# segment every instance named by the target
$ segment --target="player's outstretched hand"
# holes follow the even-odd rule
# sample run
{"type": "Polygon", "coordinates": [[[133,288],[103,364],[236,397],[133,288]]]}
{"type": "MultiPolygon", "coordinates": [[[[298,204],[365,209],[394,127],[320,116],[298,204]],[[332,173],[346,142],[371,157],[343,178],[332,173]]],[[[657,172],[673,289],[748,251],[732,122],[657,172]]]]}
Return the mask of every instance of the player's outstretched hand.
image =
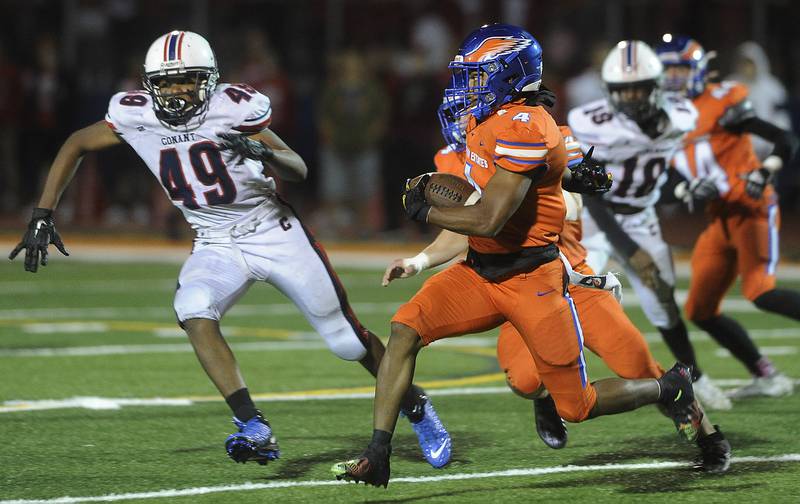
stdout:
{"type": "Polygon", "coordinates": [[[243,134],[239,134],[223,132],[217,134],[222,140],[219,150],[231,150],[241,157],[239,164],[245,158],[263,162],[268,161],[274,157],[274,152],[272,148],[260,141],[254,140],[249,138],[243,134]]]}
{"type": "Polygon", "coordinates": [[[382,282],[382,286],[388,286],[391,281],[396,279],[407,278],[418,274],[420,270],[417,265],[407,259],[394,259],[387,267],[383,276],[382,282]]]}
{"type": "Polygon", "coordinates": [[[681,181],[675,188],[674,193],[677,198],[686,204],[690,212],[694,211],[696,203],[705,201],[717,198],[720,194],[717,186],[713,179],[708,177],[704,178],[696,178],[689,181],[681,181]]]}
{"type": "Polygon", "coordinates": [[[51,209],[34,208],[27,230],[19,244],[9,253],[9,259],[13,260],[22,249],[26,249],[25,262],[25,271],[37,272],[39,264],[46,266],[48,262],[48,247],[51,243],[65,256],[69,255],[55,227],[51,209]]]}
{"type": "Polygon", "coordinates": [[[426,200],[425,195],[425,190],[430,179],[430,175],[426,174],[412,179],[407,179],[403,190],[402,201],[403,207],[408,217],[414,220],[422,222],[427,222],[428,214],[430,211],[431,207],[426,200]]]}
{"type": "Polygon", "coordinates": [[[606,171],[605,164],[592,158],[594,146],[592,146],[579,164],[572,168],[566,172],[562,181],[562,186],[566,191],[584,194],[600,194],[608,192],[612,185],[612,175],[606,171]]]}
{"type": "Polygon", "coordinates": [[[750,197],[756,200],[760,199],[771,179],[771,172],[766,168],[762,167],[740,175],[738,177],[746,181],[745,191],[750,197]]]}

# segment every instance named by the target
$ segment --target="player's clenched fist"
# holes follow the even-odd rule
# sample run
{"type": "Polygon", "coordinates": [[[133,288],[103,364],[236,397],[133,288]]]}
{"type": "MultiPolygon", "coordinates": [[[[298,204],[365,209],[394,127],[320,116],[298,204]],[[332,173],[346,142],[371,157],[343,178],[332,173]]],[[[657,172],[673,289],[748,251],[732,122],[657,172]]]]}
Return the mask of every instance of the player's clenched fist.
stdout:
{"type": "Polygon", "coordinates": [[[65,256],[69,256],[55,227],[51,209],[34,208],[28,228],[21,241],[12,251],[9,255],[9,259],[13,260],[22,249],[26,249],[25,262],[25,271],[37,272],[39,264],[46,266],[48,262],[48,247],[51,243],[65,256]]]}
{"type": "Polygon", "coordinates": [[[412,179],[408,179],[405,184],[402,199],[402,203],[405,211],[410,219],[422,222],[427,222],[428,215],[430,211],[431,207],[426,200],[425,195],[425,190],[430,178],[430,174],[426,174],[412,179]]]}

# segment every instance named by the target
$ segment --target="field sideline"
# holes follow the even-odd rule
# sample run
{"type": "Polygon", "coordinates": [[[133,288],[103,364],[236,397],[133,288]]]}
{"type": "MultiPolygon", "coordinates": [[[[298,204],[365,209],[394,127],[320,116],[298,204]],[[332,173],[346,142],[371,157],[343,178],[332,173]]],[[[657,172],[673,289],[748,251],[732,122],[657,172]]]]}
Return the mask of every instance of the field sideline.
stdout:
{"type": "MultiPolygon", "coordinates": [[[[22,271],[21,262],[0,264],[0,368],[0,433],[6,445],[0,455],[0,502],[264,502],[485,502],[587,500],[602,502],[659,502],[690,501],[795,502],[800,474],[800,443],[795,436],[799,396],[736,402],[733,411],[710,413],[732,442],[736,459],[728,476],[710,477],[689,468],[696,449],[678,441],[669,423],[652,408],[570,426],[569,447],[559,451],[546,449],[533,430],[530,403],[507,393],[494,356],[494,333],[447,340],[421,352],[416,380],[426,386],[453,437],[454,459],[444,470],[431,469],[421,458],[410,428],[402,419],[398,425],[392,465],[394,478],[386,490],[336,483],[328,473],[331,463],[359,454],[371,433],[371,378],[356,364],[336,360],[282,296],[269,287],[255,286],[222,324],[250,387],[273,425],[282,447],[282,459],[267,466],[233,464],[224,454],[223,441],[232,430],[229,413],[197,363],[185,338],[174,324],[171,302],[178,262],[139,262],[99,262],[57,258],[35,277],[22,271]]],[[[413,294],[424,278],[414,278],[381,289],[376,266],[388,253],[379,250],[368,266],[342,269],[342,278],[361,321],[381,335],[394,308],[413,294]]],[[[735,290],[726,307],[750,329],[764,352],[791,377],[800,378],[800,328],[791,321],[753,311],[735,290]]],[[[692,333],[702,365],[726,389],[748,382],[746,371],[700,332],[692,333]]],[[[655,355],[664,365],[671,363],[665,346],[645,321],[634,296],[626,291],[626,310],[650,341],[655,355]]],[[[800,288],[795,266],[781,267],[782,285],[800,288]]],[[[591,353],[586,357],[592,380],[609,374],[591,353]]],[[[343,267],[352,251],[334,249],[331,255],[343,267]]]]}

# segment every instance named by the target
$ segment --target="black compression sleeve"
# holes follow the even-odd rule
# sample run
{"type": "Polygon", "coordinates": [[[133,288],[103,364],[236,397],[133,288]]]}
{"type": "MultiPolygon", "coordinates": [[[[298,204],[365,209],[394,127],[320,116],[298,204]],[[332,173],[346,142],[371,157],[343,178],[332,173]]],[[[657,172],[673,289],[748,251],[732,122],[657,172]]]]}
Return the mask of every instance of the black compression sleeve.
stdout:
{"type": "Polygon", "coordinates": [[[605,232],[609,241],[618,253],[626,258],[630,257],[640,248],[625,232],[616,220],[611,210],[601,197],[596,196],[594,197],[584,197],[584,204],[587,209],[601,231],[605,232]]]}
{"type": "Polygon", "coordinates": [[[792,132],[783,129],[771,123],[756,117],[751,117],[739,122],[724,127],[729,131],[736,133],[752,133],[774,144],[774,148],[772,154],[780,157],[785,166],[794,156],[799,146],[798,140],[792,132]]]}

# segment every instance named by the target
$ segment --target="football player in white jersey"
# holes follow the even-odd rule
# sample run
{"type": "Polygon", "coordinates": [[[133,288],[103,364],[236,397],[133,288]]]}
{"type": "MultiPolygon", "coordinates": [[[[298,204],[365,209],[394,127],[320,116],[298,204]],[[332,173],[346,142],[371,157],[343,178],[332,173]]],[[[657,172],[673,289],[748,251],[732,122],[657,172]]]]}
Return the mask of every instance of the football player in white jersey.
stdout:
{"type": "MultiPolygon", "coordinates": [[[[289,205],[276,194],[274,178],[264,174],[265,169],[285,181],[303,181],[308,171],[304,160],[268,128],[272,112],[269,99],[245,84],[217,84],[219,76],[215,56],[207,40],[190,31],[173,31],[158,38],[146,53],[143,81],[145,90],[119,93],[112,97],[105,120],[76,131],[65,141],[52,165],[41,197],[21,243],[11,252],[10,259],[26,248],[25,269],[34,272],[47,262],[47,247],[52,242],[61,253],[68,255],[54,226],[53,211],[84,154],[124,143],[134,148],[197,233],[192,252],[180,272],[173,306],[180,325],[185,329],[200,362],[232,410],[237,430],[225,442],[227,452],[236,462],[256,461],[262,464],[279,457],[278,445],[268,422],[253,403],[235,359],[220,330],[219,320],[255,281],[268,282],[290,298],[340,359],[358,361],[375,377],[385,348],[379,339],[361,325],[350,308],[345,293],[320,244],[316,242],[289,205]]],[[[404,396],[402,411],[412,423],[427,461],[438,468],[448,462],[436,449],[450,439],[422,389],[413,385],[404,396]]]]}
{"type": "MultiPolygon", "coordinates": [[[[684,136],[695,128],[697,111],[687,98],[662,95],[663,66],[655,53],[644,41],[626,40],[618,43],[607,56],[602,67],[602,78],[606,86],[607,97],[571,110],[568,115],[569,126],[585,150],[594,145],[594,158],[603,163],[614,179],[614,188],[601,197],[586,198],[584,216],[584,244],[589,252],[587,261],[596,272],[604,271],[609,255],[613,254],[619,261],[628,276],[650,322],[657,327],[673,354],[679,361],[692,366],[696,392],[702,403],[712,409],[730,409],[731,402],[702,372],[698,366],[686,327],[674,298],[675,272],[670,248],[663,240],[655,207],[667,178],[671,159],[683,145],[684,136]]],[[[703,199],[704,184],[682,187],[681,200],[703,199]]]]}

